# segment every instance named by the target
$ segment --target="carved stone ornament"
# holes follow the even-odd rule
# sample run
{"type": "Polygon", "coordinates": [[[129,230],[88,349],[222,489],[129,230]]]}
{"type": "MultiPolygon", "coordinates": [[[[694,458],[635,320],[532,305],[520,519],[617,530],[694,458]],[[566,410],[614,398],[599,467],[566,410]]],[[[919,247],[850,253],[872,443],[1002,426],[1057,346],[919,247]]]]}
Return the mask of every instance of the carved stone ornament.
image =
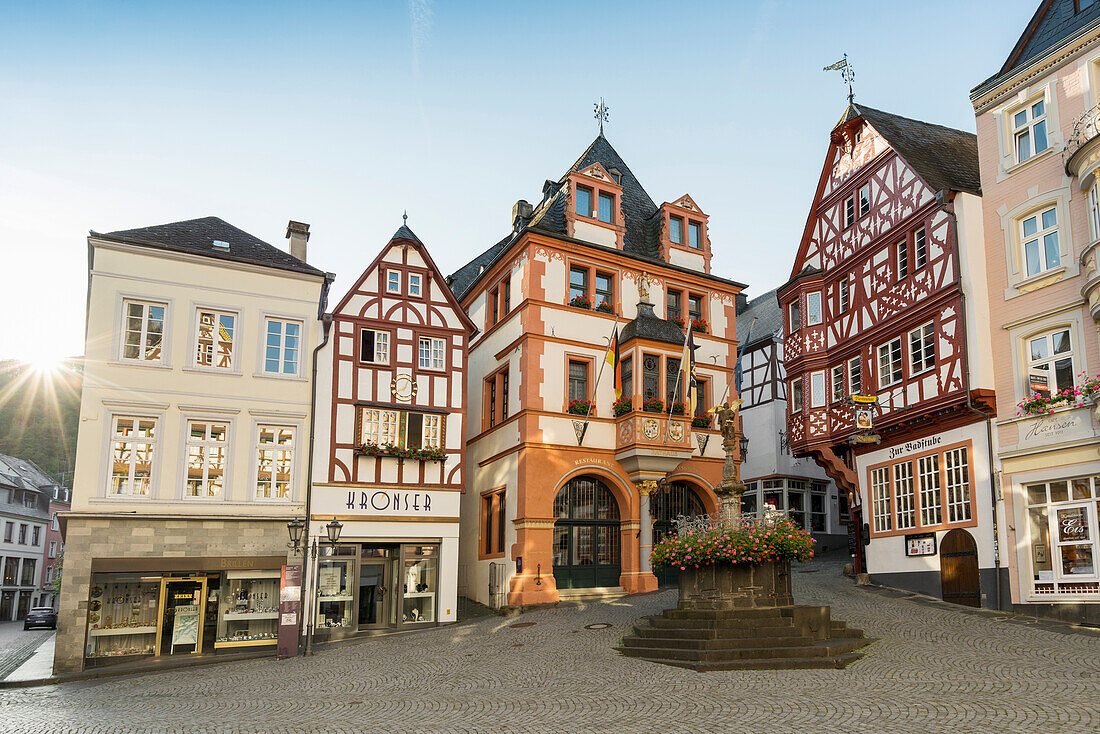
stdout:
{"type": "Polygon", "coordinates": [[[650,294],[650,287],[651,281],[647,273],[644,272],[638,277],[637,282],[640,301],[649,302],[650,294]]]}
{"type": "Polygon", "coordinates": [[[682,440],[684,435],[684,423],[677,421],[670,421],[668,430],[669,438],[677,442],[682,440]]]}
{"type": "Polygon", "coordinates": [[[416,396],[417,388],[410,375],[397,375],[391,382],[391,396],[397,401],[403,403],[409,403],[416,396]]]}
{"type": "Polygon", "coordinates": [[[651,440],[655,440],[659,435],[659,423],[657,419],[653,418],[645,418],[643,422],[643,432],[646,437],[651,440]]]}
{"type": "Polygon", "coordinates": [[[586,431],[586,424],[584,421],[574,420],[572,422],[579,445],[583,442],[583,438],[586,431]]]}
{"type": "Polygon", "coordinates": [[[703,455],[709,442],[710,435],[706,433],[694,433],[699,449],[700,455],[703,455]]]}

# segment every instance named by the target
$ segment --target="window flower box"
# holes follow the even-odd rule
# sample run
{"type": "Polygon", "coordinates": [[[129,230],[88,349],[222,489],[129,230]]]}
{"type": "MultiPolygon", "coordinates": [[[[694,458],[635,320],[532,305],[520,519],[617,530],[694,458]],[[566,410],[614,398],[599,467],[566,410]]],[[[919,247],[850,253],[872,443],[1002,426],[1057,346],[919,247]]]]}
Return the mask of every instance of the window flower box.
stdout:
{"type": "Polygon", "coordinates": [[[592,406],[592,402],[588,400],[578,399],[570,401],[567,407],[567,411],[571,414],[578,415],[587,415],[590,413],[592,406]]]}
{"type": "Polygon", "coordinates": [[[568,302],[571,307],[583,309],[591,309],[591,303],[587,297],[583,295],[577,295],[568,302]]]}
{"type": "Polygon", "coordinates": [[[660,413],[664,412],[665,405],[663,401],[659,399],[649,399],[644,401],[642,407],[643,411],[660,413]]]}
{"type": "Polygon", "coordinates": [[[615,314],[613,306],[604,299],[596,308],[596,310],[604,313],[611,314],[615,314]]]}
{"type": "Polygon", "coordinates": [[[709,415],[703,414],[701,415],[696,415],[692,420],[692,428],[709,429],[712,425],[713,417],[709,415]]]}
{"type": "Polygon", "coordinates": [[[682,402],[675,402],[670,405],[672,415],[684,415],[685,411],[685,404],[682,402]]]}
{"type": "Polygon", "coordinates": [[[623,397],[613,402],[612,409],[613,413],[616,418],[632,411],[632,398],[623,397]]]}
{"type": "Polygon", "coordinates": [[[677,317],[672,317],[665,320],[676,325],[682,329],[684,328],[684,321],[682,317],[676,316],[677,317]]]}
{"type": "Polygon", "coordinates": [[[706,320],[699,318],[701,319],[693,319],[691,323],[693,331],[701,333],[709,333],[710,328],[708,323],[706,320]]]}
{"type": "Polygon", "coordinates": [[[357,452],[364,455],[378,457],[389,457],[401,459],[410,459],[424,461],[445,461],[447,457],[444,448],[413,448],[403,447],[392,444],[380,444],[369,442],[356,447],[357,452]]]}
{"type": "Polygon", "coordinates": [[[1058,409],[1070,407],[1082,407],[1093,403],[1100,392],[1100,376],[1092,377],[1085,377],[1086,373],[1082,372],[1078,376],[1081,380],[1080,384],[1054,392],[1045,395],[1037,392],[1017,403],[1017,416],[1024,416],[1029,415],[1040,416],[1049,414],[1058,409]]]}

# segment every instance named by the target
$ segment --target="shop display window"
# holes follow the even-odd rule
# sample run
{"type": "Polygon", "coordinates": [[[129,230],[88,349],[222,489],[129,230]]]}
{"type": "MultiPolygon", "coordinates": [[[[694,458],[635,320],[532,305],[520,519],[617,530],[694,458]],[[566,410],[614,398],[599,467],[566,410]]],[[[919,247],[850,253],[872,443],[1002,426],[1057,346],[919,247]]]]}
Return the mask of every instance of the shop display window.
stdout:
{"type": "Polygon", "coordinates": [[[217,594],[218,610],[218,630],[214,648],[267,645],[277,644],[279,611],[280,569],[255,571],[227,571],[218,590],[212,590],[210,594],[217,594]]]}
{"type": "Polygon", "coordinates": [[[322,547],[317,572],[317,628],[351,628],[357,625],[354,603],[353,579],[357,579],[356,570],[356,548],[341,546],[334,549],[322,547]]]}
{"type": "Polygon", "coordinates": [[[93,574],[89,598],[87,621],[87,658],[117,657],[133,655],[152,655],[155,651],[161,577],[143,577],[137,574],[93,574]]]}
{"type": "Polygon", "coordinates": [[[438,546],[404,546],[404,560],[402,580],[403,601],[401,622],[410,623],[436,622],[436,599],[438,588],[438,546]]]}
{"type": "Polygon", "coordinates": [[[1084,477],[1025,486],[1024,492],[1027,502],[1027,521],[1032,578],[1037,593],[1096,592],[1100,589],[1096,582],[1099,576],[1097,566],[1098,542],[1098,513],[1100,509],[1100,477],[1084,477]]]}

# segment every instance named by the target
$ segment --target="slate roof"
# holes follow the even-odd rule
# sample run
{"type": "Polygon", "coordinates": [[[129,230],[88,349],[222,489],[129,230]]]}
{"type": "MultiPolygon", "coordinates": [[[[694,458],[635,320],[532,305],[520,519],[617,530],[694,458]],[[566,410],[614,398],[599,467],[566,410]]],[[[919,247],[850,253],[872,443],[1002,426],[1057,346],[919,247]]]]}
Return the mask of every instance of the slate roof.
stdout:
{"type": "Polygon", "coordinates": [[[322,276],[322,271],[297,259],[286,252],[214,216],[101,234],[93,231],[91,235],[102,239],[204,256],[219,259],[247,263],[322,276]],[[214,240],[229,243],[228,250],[213,247],[214,240]]]}
{"type": "Polygon", "coordinates": [[[680,345],[684,345],[685,335],[683,330],[674,323],[661,318],[654,314],[652,304],[638,303],[638,315],[625,325],[620,332],[620,341],[624,343],[635,338],[643,338],[680,345]]]}
{"type": "Polygon", "coordinates": [[[391,240],[398,239],[403,239],[417,242],[423,244],[421,240],[417,237],[407,225],[403,224],[395,233],[391,238],[391,240]]]}
{"type": "Polygon", "coordinates": [[[839,124],[860,116],[879,132],[896,151],[911,165],[930,187],[937,191],[945,189],[981,195],[976,134],[899,116],[859,104],[849,104],[839,124]]]}
{"type": "Polygon", "coordinates": [[[736,326],[738,338],[745,341],[745,347],[773,339],[776,334],[782,330],[783,326],[782,314],[777,296],[777,288],[750,300],[743,312],[737,315],[736,326]]]}
{"type": "Polygon", "coordinates": [[[0,484],[19,489],[39,491],[54,487],[57,483],[36,465],[32,461],[6,455],[0,454],[0,484]]]}

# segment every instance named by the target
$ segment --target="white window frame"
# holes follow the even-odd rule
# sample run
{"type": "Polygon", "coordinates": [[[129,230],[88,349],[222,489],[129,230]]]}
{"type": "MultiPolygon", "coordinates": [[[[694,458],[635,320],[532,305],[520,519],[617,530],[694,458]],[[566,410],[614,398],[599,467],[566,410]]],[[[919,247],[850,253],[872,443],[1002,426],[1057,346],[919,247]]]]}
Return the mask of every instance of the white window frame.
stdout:
{"type": "Polygon", "coordinates": [[[804,400],[802,378],[798,377],[791,380],[791,410],[792,414],[797,414],[802,412],[804,400]]]}
{"type": "Polygon", "coordinates": [[[52,539],[49,543],[48,558],[53,559],[57,557],[57,541],[52,539]]]}
{"type": "Polygon", "coordinates": [[[254,430],[255,469],[253,499],[262,502],[282,502],[294,500],[297,443],[299,432],[297,425],[266,423],[257,423],[254,430]],[[278,496],[274,466],[281,461],[285,461],[288,466],[287,470],[286,491],[282,496],[278,496]],[[288,444],[278,442],[277,437],[282,431],[290,431],[290,440],[288,444]],[[266,479],[261,477],[265,460],[271,465],[266,479]],[[262,441],[265,433],[269,431],[276,440],[269,442],[262,441]],[[264,453],[270,453],[271,457],[265,457],[264,453]],[[280,458],[280,454],[287,455],[280,458]]]}
{"type": "Polygon", "coordinates": [[[183,426],[182,477],[181,486],[183,498],[187,500],[227,500],[230,472],[230,456],[233,432],[232,421],[224,418],[213,418],[193,416],[185,416],[183,426]],[[202,465],[202,477],[199,481],[198,494],[192,494],[188,485],[192,448],[201,449],[202,465]],[[205,424],[203,438],[192,437],[192,424],[205,424]],[[210,437],[214,426],[224,426],[223,440],[219,441],[210,437]],[[213,492],[215,479],[211,475],[211,469],[220,468],[220,486],[213,492]],[[220,467],[211,459],[219,448],[222,452],[220,467]]]}
{"type": "Polygon", "coordinates": [[[1087,198],[1087,207],[1089,223],[1090,237],[1092,241],[1100,239],[1100,177],[1096,177],[1093,182],[1088,191],[1087,198]]]}
{"type": "Polygon", "coordinates": [[[1016,233],[1018,238],[1021,273],[1024,279],[1036,278],[1063,267],[1062,248],[1061,217],[1057,203],[1049,203],[1016,218],[1016,233]],[[1038,270],[1030,273],[1027,253],[1028,245],[1034,243],[1036,247],[1038,259],[1038,270]],[[1050,262],[1047,240],[1051,236],[1055,237],[1056,248],[1055,253],[1056,262],[1050,262]],[[1045,215],[1054,212],[1054,225],[1045,227],[1045,215]],[[1035,232],[1027,234],[1026,225],[1030,220],[1035,220],[1035,232]]]}
{"type": "Polygon", "coordinates": [[[873,528],[876,533],[890,532],[893,528],[892,495],[891,497],[890,466],[882,466],[871,471],[870,490],[872,504],[873,522],[873,528]]]}
{"type": "Polygon", "coordinates": [[[821,291],[812,291],[807,293],[806,326],[813,326],[823,324],[823,303],[821,291]],[[816,305],[816,316],[815,313],[815,303],[816,305]]]}
{"type": "Polygon", "coordinates": [[[442,435],[443,415],[434,413],[425,413],[423,418],[421,448],[442,448],[442,435]]]}
{"type": "Polygon", "coordinates": [[[390,364],[390,353],[391,333],[387,330],[383,330],[368,328],[361,328],[359,335],[359,361],[363,364],[390,364]],[[363,359],[363,351],[362,344],[363,337],[365,332],[369,332],[374,335],[373,340],[373,351],[375,359],[371,360],[367,360],[363,359]],[[380,340],[384,345],[381,351],[384,352],[384,359],[378,359],[380,350],[379,348],[380,340]],[[379,339],[380,336],[384,338],[379,339]]]}
{"type": "Polygon", "coordinates": [[[811,408],[822,408],[827,404],[826,380],[824,371],[815,371],[810,374],[810,388],[811,386],[810,405],[811,408]]]}
{"type": "Polygon", "coordinates": [[[286,378],[293,378],[300,377],[302,373],[302,356],[305,333],[305,324],[303,320],[299,319],[273,315],[265,315],[263,319],[262,341],[260,357],[261,373],[266,376],[274,376],[286,378]],[[281,325],[278,337],[278,344],[272,348],[270,342],[271,336],[270,329],[273,322],[281,325]],[[294,372],[286,372],[281,368],[285,365],[287,352],[293,350],[294,354],[294,372]],[[271,348],[277,350],[277,369],[273,371],[269,370],[270,352],[271,348]],[[291,337],[287,332],[287,326],[297,326],[298,333],[296,337],[291,337]],[[296,338],[296,346],[291,347],[286,344],[292,338],[296,338]]]}
{"type": "Polygon", "coordinates": [[[908,332],[909,359],[911,376],[927,372],[935,367],[936,358],[935,341],[936,337],[935,333],[934,322],[930,321],[908,332]]]}
{"type": "Polygon", "coordinates": [[[908,277],[910,272],[909,268],[908,245],[908,238],[904,238],[897,243],[897,259],[898,281],[908,277]]]}
{"type": "Polygon", "coordinates": [[[916,500],[916,489],[913,474],[913,465],[911,460],[893,464],[894,488],[895,530],[902,530],[913,529],[917,527],[916,500]]]}
{"type": "Polygon", "coordinates": [[[861,186],[858,191],[858,217],[861,218],[870,213],[871,205],[871,187],[869,182],[861,186]]]}
{"type": "Polygon", "coordinates": [[[194,309],[193,336],[191,343],[191,366],[195,369],[223,373],[240,373],[239,346],[241,340],[241,318],[240,311],[213,306],[196,305],[194,309]],[[210,351],[210,364],[203,364],[200,360],[200,341],[203,328],[202,321],[204,313],[215,317],[214,325],[218,330],[218,337],[213,340],[210,351]],[[233,331],[230,335],[229,358],[229,366],[217,366],[217,347],[221,340],[221,319],[228,316],[233,318],[232,327],[233,331]]]}
{"type": "Polygon", "coordinates": [[[113,498],[146,498],[152,496],[156,477],[159,454],[158,450],[164,421],[158,416],[124,413],[108,413],[109,431],[105,445],[106,449],[105,464],[106,471],[105,484],[105,496],[113,498]],[[118,443],[143,444],[149,453],[149,470],[143,491],[135,491],[138,486],[137,465],[132,448],[127,460],[128,468],[126,479],[126,489],[117,492],[113,490],[114,473],[113,469],[115,448],[118,443]],[[119,421],[133,421],[135,431],[143,421],[152,423],[152,435],[148,437],[123,436],[118,432],[119,421]]]}
{"type": "Polygon", "coordinates": [[[1074,328],[1070,325],[1060,325],[1054,328],[1048,328],[1025,338],[1023,346],[1025,363],[1024,378],[1024,394],[1029,396],[1035,393],[1031,386],[1031,373],[1045,365],[1047,369],[1049,394],[1055,392],[1055,367],[1056,363],[1066,359],[1070,359],[1070,372],[1072,380],[1071,384],[1057,389],[1075,386],[1077,373],[1077,360],[1075,356],[1075,349],[1074,328]],[[1055,352],[1055,344],[1054,335],[1066,333],[1068,337],[1069,347],[1068,351],[1055,352]],[[1032,343],[1043,339],[1047,348],[1047,357],[1032,358],[1032,343]]]}
{"type": "Polygon", "coordinates": [[[362,407],[360,415],[360,433],[359,440],[364,443],[373,443],[379,446],[392,445],[398,445],[398,428],[400,421],[400,411],[376,408],[362,407]]]}
{"type": "Polygon", "coordinates": [[[1021,164],[1038,156],[1052,147],[1049,125],[1047,123],[1049,109],[1044,95],[1040,95],[1008,111],[1005,118],[1008,126],[1012,160],[1015,165],[1021,164]],[[1036,141],[1036,130],[1041,126],[1045,143],[1044,147],[1038,149],[1036,141]],[[1020,138],[1028,135],[1027,154],[1021,157],[1020,138]],[[1034,107],[1042,104],[1042,110],[1037,112],[1034,107]]]}
{"type": "Polygon", "coordinates": [[[844,201],[843,206],[844,228],[846,229],[854,224],[856,217],[856,200],[854,195],[847,197],[844,201]]]}
{"type": "Polygon", "coordinates": [[[145,365],[161,365],[166,364],[165,352],[168,344],[167,333],[169,306],[167,302],[128,297],[123,297],[120,318],[121,333],[117,359],[128,364],[145,365]],[[160,351],[156,358],[152,359],[141,356],[149,349],[148,343],[150,334],[151,312],[155,307],[161,309],[160,351]],[[128,336],[131,332],[129,327],[130,307],[135,305],[141,307],[141,324],[138,333],[138,343],[139,357],[127,357],[128,336]]]}
{"type": "Polygon", "coordinates": [[[847,396],[845,395],[846,385],[844,364],[836,365],[831,368],[831,391],[832,395],[831,402],[843,401],[847,396]]]}
{"type": "Polygon", "coordinates": [[[927,232],[925,227],[921,227],[914,233],[914,270],[920,269],[926,266],[928,261],[928,251],[927,232]]]}
{"type": "Polygon", "coordinates": [[[877,347],[879,389],[885,389],[901,383],[904,379],[903,364],[904,364],[902,339],[898,337],[877,347]],[[883,367],[884,350],[887,350],[889,369],[888,373],[883,367]],[[896,370],[899,374],[896,378],[894,364],[898,365],[896,370]],[[893,352],[896,344],[896,356],[893,352]]]}
{"type": "Polygon", "coordinates": [[[408,273],[407,288],[409,296],[418,297],[423,297],[423,274],[410,272],[408,273]]]}
{"type": "Polygon", "coordinates": [[[386,294],[402,294],[402,271],[394,269],[386,269],[386,294]]]}
{"type": "Polygon", "coordinates": [[[861,394],[862,390],[862,360],[859,356],[848,359],[848,387],[850,394],[861,394]]]}
{"type": "Polygon", "coordinates": [[[944,452],[944,470],[947,511],[947,524],[955,524],[969,522],[972,518],[971,486],[972,474],[970,468],[967,447],[963,446],[944,452]]]}
{"type": "Polygon", "coordinates": [[[850,289],[849,280],[846,275],[838,284],[838,302],[839,312],[842,313],[847,312],[850,306],[850,289]]]}
{"type": "Polygon", "coordinates": [[[796,300],[789,304],[788,312],[790,329],[790,333],[795,333],[802,328],[801,311],[799,301],[796,296],[796,300]]]}
{"type": "Polygon", "coordinates": [[[418,365],[420,369],[425,369],[442,371],[446,369],[446,338],[430,336],[419,336],[418,341],[418,365]]]}
{"type": "Polygon", "coordinates": [[[934,453],[917,458],[917,474],[921,521],[921,527],[936,527],[943,524],[943,498],[940,475],[940,453],[934,453]]]}

